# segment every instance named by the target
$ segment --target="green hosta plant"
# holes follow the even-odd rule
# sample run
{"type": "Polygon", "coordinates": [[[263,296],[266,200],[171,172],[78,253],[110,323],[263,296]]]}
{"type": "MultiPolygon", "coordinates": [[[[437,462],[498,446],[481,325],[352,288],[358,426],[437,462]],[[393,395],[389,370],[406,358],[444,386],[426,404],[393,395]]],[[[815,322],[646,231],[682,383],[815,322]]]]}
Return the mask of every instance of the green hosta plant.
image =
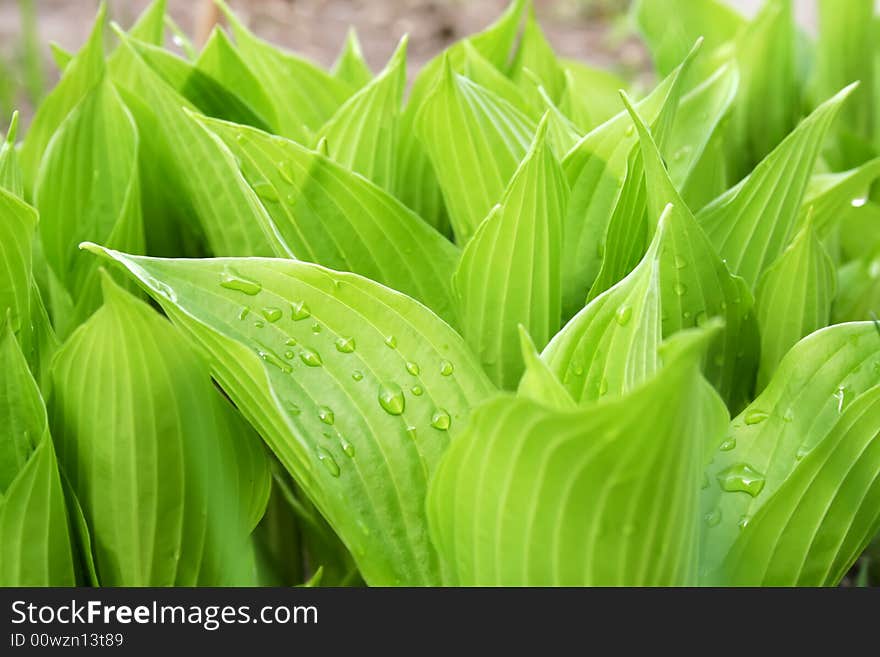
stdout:
{"type": "Polygon", "coordinates": [[[880,530],[880,152],[876,23],[869,0],[820,5],[820,31],[815,40],[797,29],[790,0],[769,0],[751,21],[711,0],[635,2],[633,18],[653,56],[658,83],[641,94],[616,75],[556,56],[527,0],[515,0],[493,25],[448,47],[407,82],[407,38],[376,75],[366,63],[352,31],[331,71],[263,41],[218,1],[231,26],[181,57],[164,48],[165,2],[156,0],[131,30],[105,30],[104,10],[79,53],[55,52],[63,75],[22,136],[15,115],[0,151],[0,358],[7,373],[0,399],[0,584],[215,585],[835,585],[872,559],[865,549],[880,530]]]}

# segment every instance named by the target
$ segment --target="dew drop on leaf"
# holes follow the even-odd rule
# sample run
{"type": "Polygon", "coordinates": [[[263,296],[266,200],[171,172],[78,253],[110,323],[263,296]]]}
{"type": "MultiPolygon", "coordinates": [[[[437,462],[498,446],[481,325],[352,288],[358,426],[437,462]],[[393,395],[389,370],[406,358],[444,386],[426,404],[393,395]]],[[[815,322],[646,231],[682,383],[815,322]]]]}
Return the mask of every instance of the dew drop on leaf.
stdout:
{"type": "Polygon", "coordinates": [[[686,259],[679,255],[674,256],[674,263],[677,269],[681,269],[685,268],[688,264],[686,259]]]}
{"type": "Polygon", "coordinates": [[[385,338],[384,342],[386,346],[393,349],[397,347],[397,341],[395,337],[396,336],[390,335],[385,338]]]}
{"type": "Polygon", "coordinates": [[[278,170],[281,176],[288,184],[294,184],[293,169],[293,164],[289,161],[278,161],[277,166],[278,170]]]}
{"type": "Polygon", "coordinates": [[[695,322],[698,327],[704,327],[708,321],[708,314],[704,311],[700,311],[695,318],[695,322]]]}
{"type": "Polygon", "coordinates": [[[289,360],[293,359],[295,356],[294,352],[290,350],[286,350],[284,354],[284,357],[289,360]]]}
{"type": "Polygon", "coordinates": [[[287,403],[287,409],[289,414],[296,416],[301,414],[301,408],[297,404],[293,403],[287,403]]]}
{"type": "Polygon", "coordinates": [[[680,296],[684,296],[687,291],[687,286],[681,282],[677,282],[674,286],[674,291],[676,295],[680,296]]]}
{"type": "Polygon", "coordinates": [[[300,354],[300,358],[303,363],[310,367],[318,367],[322,365],[322,360],[319,353],[305,347],[300,354]]]}
{"type": "Polygon", "coordinates": [[[440,374],[443,376],[451,376],[454,370],[454,366],[453,363],[447,360],[443,360],[440,364],[440,374]]]}
{"type": "Polygon", "coordinates": [[[608,390],[608,383],[607,379],[603,377],[600,382],[598,390],[598,394],[600,397],[605,395],[608,390]]]}
{"type": "Polygon", "coordinates": [[[333,425],[335,421],[335,416],[333,411],[329,407],[325,406],[321,406],[318,410],[318,416],[321,421],[322,422],[327,425],[333,425]]]}
{"type": "Polygon", "coordinates": [[[320,324],[318,323],[314,323],[312,327],[312,332],[316,334],[321,332],[322,328],[320,324]]]}
{"type": "Polygon", "coordinates": [[[262,320],[256,320],[254,323],[254,327],[260,329],[258,328],[262,328],[265,326],[265,322],[262,320]]]}
{"type": "Polygon", "coordinates": [[[411,388],[412,395],[416,396],[420,396],[423,394],[423,390],[421,386],[417,385],[416,385],[411,388]]]}
{"type": "Polygon", "coordinates": [[[766,420],[770,416],[766,412],[759,410],[754,410],[747,413],[744,419],[746,425],[753,425],[758,424],[766,420]]]}
{"type": "Polygon", "coordinates": [[[273,185],[265,181],[261,181],[251,185],[255,193],[263,200],[271,202],[277,202],[279,198],[277,191],[273,185]]]}
{"type": "Polygon", "coordinates": [[[257,282],[241,276],[231,270],[227,270],[221,274],[220,285],[223,288],[241,292],[250,296],[256,295],[262,290],[262,286],[257,282]]]}
{"type": "Polygon", "coordinates": [[[292,373],[292,367],[280,357],[267,347],[261,344],[257,350],[258,356],[265,362],[276,367],[285,373],[292,373]]]}
{"type": "Polygon", "coordinates": [[[330,452],[322,447],[317,447],[317,456],[319,460],[333,477],[338,477],[340,474],[340,469],[338,464],[330,452]]]}
{"type": "Polygon", "coordinates": [[[405,366],[408,373],[414,376],[420,375],[420,368],[418,364],[414,362],[407,362],[405,366]]]}
{"type": "Polygon", "coordinates": [[[789,408],[785,413],[783,416],[783,421],[784,421],[788,423],[792,422],[794,418],[794,414],[793,409],[789,408]]]}
{"type": "Polygon", "coordinates": [[[357,382],[361,381],[364,377],[364,375],[362,371],[358,370],[354,370],[352,373],[352,379],[357,382]]]}
{"type": "Polygon", "coordinates": [[[444,431],[448,430],[451,424],[451,418],[448,412],[445,409],[439,408],[433,413],[431,420],[431,426],[438,430],[444,431]]]}
{"type": "Polygon", "coordinates": [[[339,438],[341,448],[344,454],[350,458],[354,458],[355,454],[355,449],[353,445],[340,435],[339,438]]]}
{"type": "Polygon", "coordinates": [[[720,509],[716,508],[706,514],[704,517],[705,522],[707,526],[712,527],[716,526],[720,523],[721,519],[721,513],[720,509]]]}
{"type": "Polygon", "coordinates": [[[296,339],[292,337],[285,340],[285,345],[290,346],[296,346],[298,343],[296,339]]]}
{"type": "Polygon", "coordinates": [[[719,447],[720,451],[729,451],[733,450],[736,446],[736,438],[730,437],[721,443],[719,447]]]}
{"type": "Polygon", "coordinates": [[[737,523],[737,527],[741,530],[746,528],[750,521],[751,517],[747,515],[743,515],[737,523]]]}
{"type": "Polygon", "coordinates": [[[717,475],[718,482],[723,490],[729,492],[744,492],[754,497],[758,495],[763,488],[765,483],[765,476],[744,462],[727,467],[717,475]]]}
{"type": "Polygon", "coordinates": [[[292,314],[292,319],[295,321],[305,320],[311,316],[311,312],[308,306],[302,301],[298,301],[291,304],[292,314]]]}
{"type": "Polygon", "coordinates": [[[245,320],[248,316],[252,310],[248,307],[243,307],[240,312],[238,316],[239,321],[240,320],[245,320]]]}
{"type": "Polygon", "coordinates": [[[417,439],[417,431],[416,427],[412,426],[408,426],[406,430],[407,434],[410,439],[415,440],[417,439]]]}
{"type": "Polygon", "coordinates": [[[615,319],[617,323],[621,326],[625,326],[630,320],[632,316],[632,307],[625,305],[620,307],[617,311],[615,315],[615,319]]]}
{"type": "Polygon", "coordinates": [[[381,408],[391,415],[401,415],[405,408],[405,398],[400,386],[394,383],[382,383],[379,388],[378,395],[378,400],[381,408]]]}
{"type": "Polygon", "coordinates": [[[350,337],[344,337],[340,336],[335,342],[335,346],[337,351],[341,353],[350,353],[354,352],[356,347],[354,338],[350,337]]]}
{"type": "Polygon", "coordinates": [[[282,316],[282,312],[279,308],[273,307],[264,307],[261,312],[264,318],[271,323],[278,321],[282,316]]]}

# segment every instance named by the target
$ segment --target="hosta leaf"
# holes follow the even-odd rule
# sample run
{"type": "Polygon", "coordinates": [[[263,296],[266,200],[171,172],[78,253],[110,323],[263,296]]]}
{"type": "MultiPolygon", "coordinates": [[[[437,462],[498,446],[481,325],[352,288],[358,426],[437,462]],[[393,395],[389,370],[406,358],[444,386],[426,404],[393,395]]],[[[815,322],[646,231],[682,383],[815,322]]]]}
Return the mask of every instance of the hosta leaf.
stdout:
{"type": "Polygon", "coordinates": [[[779,255],[788,243],[798,218],[801,202],[822,142],[830,125],[853,86],[851,85],[821,105],[806,119],[741,182],[700,211],[697,218],[731,270],[742,277],[753,287],[762,273],[779,255]]]}
{"type": "Polygon", "coordinates": [[[664,367],[646,383],[622,398],[597,402],[577,411],[556,411],[525,399],[503,397],[479,407],[465,432],[456,439],[441,462],[430,489],[428,508],[432,535],[450,570],[450,585],[694,585],[697,577],[699,485],[705,441],[722,435],[728,417],[723,405],[699,374],[698,367],[706,341],[705,331],[679,334],[664,352],[664,367]]]}
{"type": "Polygon", "coordinates": [[[73,558],[63,493],[43,401],[18,344],[9,327],[4,323],[0,341],[0,369],[4,373],[0,387],[0,518],[0,586],[71,586],[76,583],[73,558]]]}
{"type": "MultiPolygon", "coordinates": [[[[563,317],[569,317],[581,309],[601,265],[604,250],[603,243],[610,219],[618,200],[627,170],[627,159],[637,140],[629,115],[623,110],[610,120],[585,135],[565,157],[562,163],[572,192],[565,224],[563,254],[563,317]]],[[[649,124],[654,124],[670,96],[676,91],[680,68],[663,80],[647,97],[637,104],[638,111],[649,124]]]]}
{"type": "Polygon", "coordinates": [[[468,410],[491,394],[492,387],[460,337],[434,314],[411,299],[354,274],[334,272],[309,263],[268,259],[163,260],[129,256],[89,247],[119,262],[153,295],[175,322],[210,355],[214,375],[352,552],[367,584],[436,584],[441,580],[439,561],[428,538],[424,506],[427,482],[453,434],[464,426],[468,410]]]}
{"type": "MultiPolygon", "coordinates": [[[[843,111],[838,133],[868,141],[879,127],[876,109],[872,107],[875,79],[873,58],[868,55],[877,36],[873,19],[875,3],[870,0],[856,0],[844,3],[818,0],[819,34],[816,44],[814,93],[819,98],[825,98],[852,81],[859,80],[862,84],[843,111]]],[[[841,168],[859,163],[848,161],[845,150],[835,143],[833,153],[836,165],[841,168]]]]}
{"type": "MultiPolygon", "coordinates": [[[[746,23],[742,16],[726,3],[719,0],[639,0],[634,11],[637,26],[649,46],[655,66],[661,74],[666,75],[676,67],[688,52],[696,39],[702,36],[705,40],[705,52],[711,53],[733,39],[746,23]]],[[[694,78],[701,79],[711,70],[706,68],[711,62],[700,62],[695,65],[694,78]]]]}
{"type": "Polygon", "coordinates": [[[734,179],[740,179],[777,146],[795,126],[800,113],[801,98],[798,86],[796,54],[796,30],[793,13],[792,0],[768,0],[762,6],[757,16],[738,33],[734,47],[736,60],[741,74],[740,88],[731,119],[729,134],[731,141],[729,153],[734,179]]]}
{"type": "Polygon", "coordinates": [[[74,56],[74,54],[66,50],[55,42],[50,42],[49,45],[51,52],[52,58],[59,72],[63,72],[74,56]]]}
{"type": "Polygon", "coordinates": [[[231,153],[218,140],[188,116],[184,109],[194,109],[191,103],[177,93],[145,63],[127,37],[120,35],[127,56],[114,71],[114,79],[137,123],[139,132],[151,138],[142,140],[140,162],[144,176],[142,192],[150,205],[144,209],[146,235],[166,239],[154,245],[147,243],[151,252],[180,253],[180,244],[193,239],[203,231],[210,249],[216,254],[268,255],[289,253],[256,195],[239,173],[231,153]]]}
{"type": "MultiPolygon", "coordinates": [[[[824,235],[844,221],[842,216],[853,208],[862,207],[867,201],[869,186],[880,177],[880,158],[875,158],[851,170],[835,173],[826,173],[815,175],[811,178],[804,196],[801,209],[802,221],[811,211],[817,232],[824,235]]],[[[863,241],[866,236],[862,232],[858,238],[863,241]]]]}
{"type": "Polygon", "coordinates": [[[215,27],[194,65],[199,69],[235,93],[260,119],[262,124],[277,130],[278,122],[275,106],[263,84],[246,65],[224,31],[215,27]]]}
{"type": "Polygon", "coordinates": [[[101,304],[96,260],[78,250],[78,243],[89,239],[103,241],[114,247],[139,252],[145,248],[140,208],[140,196],[137,161],[138,153],[138,133],[133,119],[110,81],[106,78],[92,89],[61,124],[43,157],[34,191],[36,206],[40,213],[39,227],[43,254],[57,282],[75,302],[74,307],[60,306],[56,299],[50,299],[53,322],[60,335],[66,335],[101,304]]]}
{"type": "Polygon", "coordinates": [[[836,273],[834,265],[814,229],[812,223],[808,223],[798,234],[779,258],[762,276],[756,291],[756,313],[761,335],[761,362],[758,374],[758,390],[763,389],[783,357],[800,339],[829,324],[832,303],[836,290],[836,273]]]}
{"type": "Polygon", "coordinates": [[[624,102],[638,131],[645,170],[647,205],[649,216],[660,216],[667,203],[673,206],[666,217],[667,236],[659,252],[660,292],[663,315],[662,325],[663,335],[667,337],[681,330],[701,325],[710,317],[723,317],[724,327],[709,347],[704,373],[731,408],[739,409],[745,404],[751,394],[757,362],[758,340],[755,321],[752,315],[754,302],[750,290],[742,279],[731,274],[673,185],[656,144],[644,122],[624,94],[624,102]]]}
{"type": "Polygon", "coordinates": [[[835,299],[832,311],[832,321],[836,323],[865,320],[880,316],[880,247],[874,253],[856,260],[841,267],[838,273],[838,284],[839,296],[835,299]]]}
{"type": "Polygon", "coordinates": [[[398,176],[395,187],[398,198],[427,222],[442,232],[448,233],[449,225],[439,185],[429,155],[417,134],[416,121],[418,113],[443,71],[443,61],[448,56],[455,64],[466,57],[465,44],[469,45],[500,71],[505,71],[519,31],[522,16],[527,0],[513,0],[500,18],[480,33],[471,36],[448,49],[445,54],[434,58],[423,67],[413,82],[407,105],[402,116],[398,176]]]}
{"type": "Polygon", "coordinates": [[[18,160],[16,148],[16,140],[19,114],[16,110],[12,115],[5,140],[0,145],[0,187],[7,190],[17,197],[23,197],[24,192],[22,175],[18,160]]]}
{"type": "Polygon", "coordinates": [[[164,37],[166,17],[167,0],[153,0],[142,13],[128,32],[132,38],[151,44],[158,46],[162,46],[164,42],[164,37]]]}
{"type": "Polygon", "coordinates": [[[517,396],[527,398],[557,410],[574,410],[577,405],[555,374],[551,370],[546,362],[540,358],[540,354],[528,333],[521,325],[519,329],[523,362],[525,370],[517,390],[517,396]]]}
{"type": "Polygon", "coordinates": [[[355,90],[351,85],[325,71],[307,60],[282,50],[258,38],[239,21],[222,0],[217,0],[217,4],[224,12],[234,35],[241,58],[263,85],[273,102],[280,135],[302,142],[307,143],[310,134],[320,128],[355,90]]]}
{"type": "Polygon", "coordinates": [[[331,70],[333,76],[354,88],[359,89],[367,85],[374,77],[364,56],[355,30],[352,26],[348,31],[344,45],[331,70]]]}
{"type": "Polygon", "coordinates": [[[247,540],[265,507],[270,481],[265,453],[256,436],[226,400],[214,389],[206,366],[183,337],[162,317],[104,277],[104,305],[72,335],[56,357],[53,379],[52,420],[61,463],[80,502],[93,538],[97,573],[102,585],[214,585],[249,582],[252,565],[247,540]]]}
{"type": "Polygon", "coordinates": [[[527,151],[536,128],[530,119],[494,93],[477,85],[453,70],[451,61],[446,57],[444,71],[429,97],[425,100],[416,122],[418,132],[427,150],[439,181],[457,242],[465,244],[491,208],[498,203],[508,182],[527,151]],[[454,140],[448,135],[458,135],[454,140]]]}
{"type": "Polygon", "coordinates": [[[89,92],[103,77],[105,68],[104,57],[103,31],[105,27],[106,5],[101,3],[90,37],[81,50],[64,70],[61,80],[48,96],[41,102],[28,131],[20,152],[26,192],[29,199],[32,192],[40,161],[54,133],[68,114],[89,92]]]}
{"type": "Polygon", "coordinates": [[[786,355],[764,392],[731,424],[730,433],[708,469],[708,485],[703,491],[703,509],[708,520],[703,539],[704,582],[738,585],[835,585],[880,527],[880,494],[876,474],[880,465],[880,388],[877,384],[880,367],[880,336],[873,324],[866,322],[829,327],[804,338],[786,355]]]}
{"type": "Polygon", "coordinates": [[[6,189],[0,188],[0,315],[5,324],[8,313],[11,331],[17,332],[26,327],[30,320],[31,312],[30,298],[31,292],[32,244],[38,218],[35,210],[6,189]]]}
{"type": "Polygon", "coordinates": [[[545,105],[548,123],[548,137],[551,145],[560,160],[579,142],[583,135],[569,118],[550,100],[542,86],[539,90],[545,105]]]}
{"type": "Polygon", "coordinates": [[[346,168],[362,175],[388,191],[393,191],[399,132],[399,116],[406,79],[406,55],[407,41],[404,37],[383,72],[348,99],[330,120],[319,130],[318,139],[326,139],[329,156],[346,168]]]}
{"type": "Polygon", "coordinates": [[[559,102],[567,83],[564,70],[548,42],[535,17],[533,7],[531,7],[527,17],[519,45],[510,72],[512,79],[531,96],[532,105],[540,108],[543,104],[536,93],[530,76],[534,76],[546,90],[552,101],[559,102]]]}
{"type": "Polygon", "coordinates": [[[863,205],[859,199],[856,206],[846,208],[839,220],[840,224],[839,234],[842,254],[845,261],[860,260],[880,251],[880,231],[877,230],[880,225],[880,204],[866,200],[863,205]]]}
{"type": "Polygon", "coordinates": [[[454,246],[383,190],[320,153],[309,150],[292,141],[233,124],[201,118],[202,124],[223,140],[239,160],[245,176],[259,193],[278,230],[297,258],[340,270],[355,272],[416,297],[447,319],[451,319],[453,306],[450,279],[458,254],[454,246]]]}
{"type": "MultiPolygon", "coordinates": [[[[559,101],[559,106],[581,131],[590,131],[620,113],[619,90],[628,87],[627,83],[620,77],[610,72],[589,66],[580,61],[563,59],[561,63],[565,71],[566,79],[566,86],[559,101]]],[[[687,51],[675,62],[679,63],[687,51]]],[[[697,36],[688,44],[693,45],[697,36]]]]}
{"type": "Polygon", "coordinates": [[[534,120],[540,120],[542,108],[530,105],[524,92],[517,84],[503,73],[472,45],[470,41],[465,40],[457,47],[451,48],[448,52],[454,69],[478,85],[491,91],[534,120]]]}
{"type": "Polygon", "coordinates": [[[547,141],[548,120],[540,124],[534,143],[511,180],[500,202],[483,222],[463,252],[453,280],[460,303],[462,333],[480,359],[489,376],[497,385],[510,389],[518,382],[523,371],[518,326],[522,325],[542,349],[559,328],[561,295],[559,261],[562,239],[562,224],[569,192],[563,172],[547,141]]]}
{"type": "Polygon", "coordinates": [[[658,256],[666,232],[664,219],[672,209],[667,208],[660,220],[654,240],[639,265],[623,280],[591,301],[556,334],[541,355],[577,403],[586,403],[607,395],[617,396],[630,391],[651,376],[658,366],[657,348],[661,341],[661,323],[658,256]]]}

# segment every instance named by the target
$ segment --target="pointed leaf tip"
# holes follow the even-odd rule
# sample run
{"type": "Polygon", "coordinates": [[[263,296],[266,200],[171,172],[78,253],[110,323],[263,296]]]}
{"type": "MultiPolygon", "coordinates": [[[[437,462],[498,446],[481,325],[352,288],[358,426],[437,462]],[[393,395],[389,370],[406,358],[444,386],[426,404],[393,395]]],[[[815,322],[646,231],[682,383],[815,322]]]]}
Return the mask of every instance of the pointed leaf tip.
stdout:
{"type": "Polygon", "coordinates": [[[13,111],[6,137],[6,143],[12,146],[15,144],[17,133],[19,118],[19,110],[13,111]]]}

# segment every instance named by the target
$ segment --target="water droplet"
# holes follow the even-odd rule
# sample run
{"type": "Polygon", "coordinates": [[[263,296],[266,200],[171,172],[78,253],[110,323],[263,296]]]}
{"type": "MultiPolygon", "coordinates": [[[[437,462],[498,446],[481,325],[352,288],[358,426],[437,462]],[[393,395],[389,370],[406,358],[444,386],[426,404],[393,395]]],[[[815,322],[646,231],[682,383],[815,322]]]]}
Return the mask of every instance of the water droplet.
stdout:
{"type": "Polygon", "coordinates": [[[356,347],[354,338],[350,337],[346,337],[340,336],[335,342],[335,346],[337,351],[341,353],[350,353],[354,352],[356,347]]]}
{"type": "Polygon", "coordinates": [[[794,414],[793,409],[789,408],[785,413],[783,416],[783,420],[788,423],[792,422],[794,418],[794,414]]]}
{"type": "Polygon", "coordinates": [[[620,307],[617,311],[615,315],[615,319],[617,323],[621,326],[626,325],[630,320],[632,316],[632,307],[625,305],[620,307]]]}
{"type": "Polygon", "coordinates": [[[301,414],[301,408],[297,404],[293,403],[288,403],[287,408],[289,415],[297,416],[301,414]]]}
{"type": "Polygon", "coordinates": [[[602,377],[598,390],[598,394],[600,397],[605,395],[608,390],[608,383],[607,378],[602,377]]]}
{"type": "Polygon", "coordinates": [[[744,420],[746,425],[753,425],[758,424],[766,420],[769,416],[769,414],[763,411],[759,410],[754,410],[746,413],[744,420]]]}
{"type": "Polygon", "coordinates": [[[220,286],[224,288],[240,292],[252,296],[258,294],[262,289],[261,284],[243,277],[237,274],[231,270],[227,270],[221,274],[220,286]]]}
{"type": "Polygon", "coordinates": [[[265,322],[262,320],[256,320],[254,323],[254,327],[260,329],[258,328],[262,328],[265,326],[265,322]]]}
{"type": "Polygon", "coordinates": [[[685,268],[688,264],[686,259],[679,255],[675,255],[674,259],[674,263],[677,269],[681,269],[685,268]]]}
{"type": "Polygon", "coordinates": [[[352,373],[352,379],[359,382],[360,381],[364,378],[364,373],[359,370],[354,370],[352,373]]]}
{"type": "Polygon", "coordinates": [[[796,453],[796,460],[799,461],[802,459],[811,451],[809,447],[801,446],[796,453]]]}
{"type": "Polygon", "coordinates": [[[295,321],[300,321],[309,318],[311,315],[311,311],[304,301],[301,301],[291,303],[292,313],[292,319],[295,321]]]}
{"type": "Polygon", "coordinates": [[[292,184],[294,183],[293,168],[293,164],[289,161],[278,161],[277,166],[278,170],[281,176],[287,183],[292,184]]]}
{"type": "Polygon", "coordinates": [[[867,196],[864,196],[852,199],[851,206],[855,208],[859,208],[865,206],[867,202],[867,196]]]}
{"type": "Polygon", "coordinates": [[[635,131],[635,129],[634,125],[628,125],[625,131],[625,135],[626,137],[630,137],[634,135],[635,131]]]}
{"type": "Polygon", "coordinates": [[[454,369],[453,363],[447,360],[443,360],[440,364],[440,374],[443,376],[449,376],[453,373],[454,369]]]}
{"type": "Polygon", "coordinates": [[[321,332],[322,328],[320,324],[315,322],[312,326],[312,332],[316,334],[321,332]]]}
{"type": "Polygon", "coordinates": [[[716,526],[720,523],[721,519],[721,513],[720,509],[716,508],[706,514],[704,517],[707,526],[712,527],[716,526]]]}
{"type": "Polygon", "coordinates": [[[729,451],[733,450],[736,446],[736,440],[734,437],[730,437],[721,443],[720,448],[719,446],[720,451],[729,451]]]}
{"type": "Polygon", "coordinates": [[[412,426],[408,426],[406,430],[407,434],[410,439],[415,440],[417,439],[417,431],[416,427],[412,426]]]}
{"type": "Polygon", "coordinates": [[[355,454],[355,449],[353,445],[340,435],[339,438],[340,443],[343,453],[350,458],[354,458],[355,454]]]}
{"type": "Polygon", "coordinates": [[[319,353],[305,347],[300,354],[300,358],[304,364],[310,367],[318,367],[322,365],[322,360],[319,353]]]}
{"type": "Polygon", "coordinates": [[[423,394],[423,390],[421,386],[417,385],[416,385],[411,388],[412,395],[416,396],[420,396],[423,394]]]}
{"type": "Polygon", "coordinates": [[[333,411],[329,407],[325,406],[321,406],[318,410],[318,416],[321,422],[327,425],[333,425],[335,421],[335,416],[333,411]]]}
{"type": "Polygon", "coordinates": [[[284,357],[289,360],[293,359],[295,357],[295,353],[291,350],[287,350],[284,354],[284,357]]]}
{"type": "Polygon", "coordinates": [[[235,134],[235,138],[236,142],[242,143],[246,141],[247,137],[245,133],[240,131],[235,134]]]}
{"type": "Polygon", "coordinates": [[[577,377],[583,376],[584,372],[584,368],[582,363],[578,362],[574,363],[573,372],[577,377]]]}
{"type": "Polygon", "coordinates": [[[677,282],[674,286],[674,291],[676,295],[680,296],[684,296],[687,291],[687,286],[681,282],[677,282]]]}
{"type": "Polygon", "coordinates": [[[279,198],[277,191],[273,185],[264,181],[253,183],[251,186],[255,193],[263,200],[271,202],[277,202],[279,198]]]}
{"type": "Polygon", "coordinates": [[[701,485],[701,489],[705,489],[709,487],[710,483],[709,476],[705,473],[704,472],[701,485]]]}
{"type": "Polygon", "coordinates": [[[747,515],[742,515],[737,523],[737,527],[741,530],[746,528],[750,521],[751,517],[747,515]]]}
{"type": "Polygon", "coordinates": [[[765,483],[765,476],[747,464],[743,463],[739,463],[726,468],[717,475],[718,482],[723,490],[729,492],[744,492],[753,497],[757,496],[763,488],[765,483]]]}
{"type": "Polygon", "coordinates": [[[298,343],[296,339],[292,337],[290,337],[285,341],[285,345],[290,346],[296,346],[298,343]]]}
{"type": "Polygon", "coordinates": [[[414,376],[420,375],[420,368],[418,364],[414,362],[407,362],[405,366],[408,373],[414,376]]]}
{"type": "Polygon", "coordinates": [[[275,307],[264,307],[261,312],[265,319],[271,323],[273,323],[277,321],[281,318],[283,314],[281,310],[275,307]]]}
{"type": "Polygon", "coordinates": [[[378,393],[378,400],[380,405],[385,411],[391,415],[401,415],[405,408],[405,398],[400,386],[394,383],[384,383],[380,385],[378,393]]]}
{"type": "Polygon", "coordinates": [[[240,320],[244,320],[247,318],[251,311],[251,309],[247,307],[243,307],[240,312],[238,318],[240,320]]]}
{"type": "Polygon", "coordinates": [[[448,430],[451,424],[451,418],[448,412],[445,409],[439,408],[433,413],[431,420],[431,426],[436,429],[444,431],[448,430]]]}
{"type": "Polygon", "coordinates": [[[337,477],[340,475],[340,469],[338,464],[330,452],[322,447],[317,447],[317,456],[319,460],[325,467],[332,477],[337,477]]]}
{"type": "Polygon", "coordinates": [[[393,349],[397,347],[397,341],[395,337],[396,336],[390,335],[385,338],[384,342],[386,346],[393,349]]]}
{"type": "Polygon", "coordinates": [[[285,373],[291,373],[292,369],[291,366],[271,350],[263,345],[260,345],[257,351],[258,356],[265,362],[276,367],[285,373]]]}

